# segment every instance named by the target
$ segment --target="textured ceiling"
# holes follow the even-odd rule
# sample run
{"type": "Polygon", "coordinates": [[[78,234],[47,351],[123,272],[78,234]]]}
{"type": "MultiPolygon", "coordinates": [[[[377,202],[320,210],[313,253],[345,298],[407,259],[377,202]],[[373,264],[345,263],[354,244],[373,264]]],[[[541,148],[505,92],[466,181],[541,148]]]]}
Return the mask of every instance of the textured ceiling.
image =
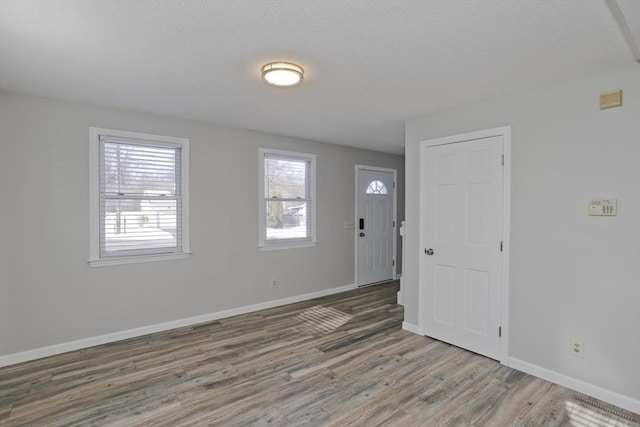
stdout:
{"type": "MultiPolygon", "coordinates": [[[[404,119],[634,61],[634,54],[610,6],[633,13],[639,0],[623,0],[621,9],[615,0],[457,0],[436,1],[304,0],[196,0],[174,1],[150,0],[64,0],[52,1],[0,0],[0,89],[145,112],[159,113],[207,122],[396,153],[404,152],[404,119]],[[297,88],[277,89],[260,82],[260,65],[273,60],[288,60],[302,65],[306,69],[305,82],[297,88]]],[[[626,16],[629,31],[636,32],[640,18],[626,16]]]]}

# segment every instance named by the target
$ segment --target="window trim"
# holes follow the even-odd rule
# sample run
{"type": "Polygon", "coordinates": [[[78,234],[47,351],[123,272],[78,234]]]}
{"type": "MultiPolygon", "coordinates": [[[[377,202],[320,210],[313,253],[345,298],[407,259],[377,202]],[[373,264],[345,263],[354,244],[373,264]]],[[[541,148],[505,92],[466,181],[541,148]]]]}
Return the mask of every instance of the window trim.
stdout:
{"type": "Polygon", "coordinates": [[[316,177],[316,155],[313,154],[289,151],[265,148],[259,147],[258,165],[259,191],[258,190],[259,204],[258,215],[259,225],[258,229],[259,233],[258,248],[261,251],[266,251],[312,247],[317,244],[316,224],[317,220],[316,177]],[[310,168],[308,176],[310,180],[309,187],[311,210],[310,239],[301,240],[289,239],[283,239],[280,241],[266,239],[266,223],[265,218],[266,212],[265,199],[265,156],[269,155],[287,157],[297,160],[310,161],[310,168]]]}
{"type": "Polygon", "coordinates": [[[90,173],[89,182],[89,196],[90,206],[89,210],[90,242],[89,264],[93,267],[182,259],[188,258],[190,253],[189,202],[189,139],[95,127],[89,127],[90,157],[89,169],[90,173]],[[182,213],[181,217],[182,241],[182,249],[178,252],[162,253],[132,254],[121,256],[100,257],[100,171],[100,138],[108,137],[119,140],[141,143],[155,143],[160,145],[177,146],[181,148],[181,185],[182,213]]]}

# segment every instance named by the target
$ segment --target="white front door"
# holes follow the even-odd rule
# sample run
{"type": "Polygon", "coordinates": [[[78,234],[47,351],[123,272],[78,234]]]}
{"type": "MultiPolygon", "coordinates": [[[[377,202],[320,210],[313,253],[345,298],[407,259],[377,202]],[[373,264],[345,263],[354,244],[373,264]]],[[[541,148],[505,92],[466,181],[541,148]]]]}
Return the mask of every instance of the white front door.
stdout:
{"type": "Polygon", "coordinates": [[[357,203],[356,208],[356,260],[357,264],[356,273],[356,285],[363,285],[390,280],[394,277],[395,244],[394,185],[394,171],[370,169],[359,167],[356,172],[357,203]]]}
{"type": "Polygon", "coordinates": [[[495,359],[500,359],[501,282],[503,205],[503,136],[493,136],[484,138],[440,145],[423,146],[421,153],[421,225],[421,300],[422,330],[426,335],[495,359]]]}

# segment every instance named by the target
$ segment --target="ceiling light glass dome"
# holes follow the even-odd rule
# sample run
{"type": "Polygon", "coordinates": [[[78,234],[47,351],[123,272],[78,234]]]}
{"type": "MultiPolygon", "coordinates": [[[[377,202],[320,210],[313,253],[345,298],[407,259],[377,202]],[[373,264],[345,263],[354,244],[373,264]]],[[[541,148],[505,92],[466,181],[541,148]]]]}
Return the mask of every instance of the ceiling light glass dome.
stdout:
{"type": "Polygon", "coordinates": [[[274,62],[266,64],[262,68],[262,77],[267,84],[274,86],[280,86],[285,87],[299,85],[302,81],[304,76],[304,72],[303,68],[295,64],[286,62],[274,62]]]}

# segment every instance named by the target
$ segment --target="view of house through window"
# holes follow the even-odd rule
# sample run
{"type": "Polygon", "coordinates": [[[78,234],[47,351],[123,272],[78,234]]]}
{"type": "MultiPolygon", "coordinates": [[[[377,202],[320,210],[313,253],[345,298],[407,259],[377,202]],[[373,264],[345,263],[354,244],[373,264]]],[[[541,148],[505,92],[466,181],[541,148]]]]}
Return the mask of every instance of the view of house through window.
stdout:
{"type": "Polygon", "coordinates": [[[311,191],[311,182],[312,158],[291,156],[273,152],[264,152],[264,222],[263,237],[264,243],[271,243],[291,241],[312,241],[312,229],[313,203],[311,191]]]}

